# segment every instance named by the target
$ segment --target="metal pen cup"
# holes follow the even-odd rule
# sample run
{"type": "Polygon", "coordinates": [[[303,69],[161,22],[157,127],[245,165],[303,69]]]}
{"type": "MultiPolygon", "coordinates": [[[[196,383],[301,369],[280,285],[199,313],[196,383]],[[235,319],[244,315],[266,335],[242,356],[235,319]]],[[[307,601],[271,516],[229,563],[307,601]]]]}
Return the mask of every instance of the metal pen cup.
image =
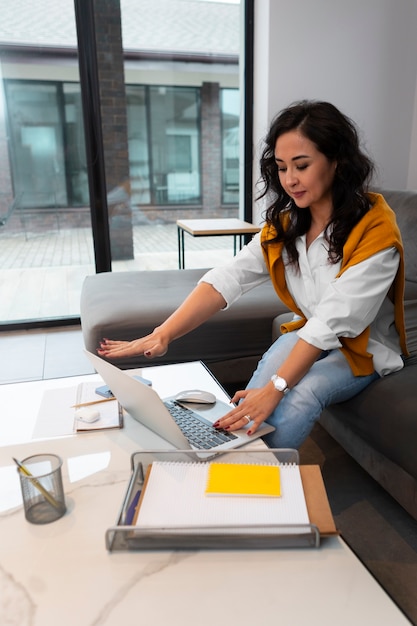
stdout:
{"type": "Polygon", "coordinates": [[[62,459],[54,454],[37,454],[26,458],[20,462],[16,461],[18,465],[18,470],[21,486],[25,516],[28,521],[35,524],[43,524],[52,522],[63,516],[66,511],[66,507],[62,479],[62,459]]]}

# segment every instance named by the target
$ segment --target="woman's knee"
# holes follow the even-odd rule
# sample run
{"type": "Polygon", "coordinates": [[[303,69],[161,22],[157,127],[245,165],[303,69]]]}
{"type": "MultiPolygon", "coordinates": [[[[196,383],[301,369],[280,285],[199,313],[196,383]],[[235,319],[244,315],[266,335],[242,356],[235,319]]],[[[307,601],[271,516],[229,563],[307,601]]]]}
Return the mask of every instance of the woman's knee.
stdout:
{"type": "Polygon", "coordinates": [[[318,419],[323,409],[323,406],[312,389],[308,386],[300,386],[295,388],[283,398],[275,411],[267,418],[267,422],[275,427],[275,431],[266,436],[265,441],[269,446],[276,447],[283,447],[298,448],[308,436],[315,423],[318,419]]]}

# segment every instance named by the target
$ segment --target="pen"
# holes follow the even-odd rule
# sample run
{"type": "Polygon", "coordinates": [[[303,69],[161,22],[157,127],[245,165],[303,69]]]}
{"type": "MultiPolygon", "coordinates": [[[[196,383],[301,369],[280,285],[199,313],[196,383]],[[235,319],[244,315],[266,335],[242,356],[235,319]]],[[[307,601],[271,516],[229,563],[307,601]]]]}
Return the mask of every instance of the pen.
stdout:
{"type": "Polygon", "coordinates": [[[79,408],[93,405],[116,400],[115,396],[110,398],[100,399],[82,403],[75,404],[70,408],[79,408]]]}
{"type": "Polygon", "coordinates": [[[24,465],[20,463],[17,459],[13,457],[14,462],[16,463],[19,469],[24,475],[28,477],[31,482],[45,498],[54,508],[60,509],[61,507],[60,503],[49,493],[24,465]]]}
{"type": "Polygon", "coordinates": [[[126,525],[132,525],[135,516],[136,510],[139,500],[141,494],[141,490],[138,490],[135,495],[127,511],[126,516],[124,523],[126,525]]]}

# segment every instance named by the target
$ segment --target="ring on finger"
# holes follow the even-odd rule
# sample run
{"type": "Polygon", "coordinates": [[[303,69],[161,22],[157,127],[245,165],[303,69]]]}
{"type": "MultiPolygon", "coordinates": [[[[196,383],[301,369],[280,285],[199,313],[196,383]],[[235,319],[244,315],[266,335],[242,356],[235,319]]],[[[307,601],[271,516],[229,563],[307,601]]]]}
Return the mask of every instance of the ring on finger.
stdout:
{"type": "Polygon", "coordinates": [[[245,416],[244,414],[244,419],[246,419],[248,424],[252,421],[250,415],[246,414],[245,416]]]}

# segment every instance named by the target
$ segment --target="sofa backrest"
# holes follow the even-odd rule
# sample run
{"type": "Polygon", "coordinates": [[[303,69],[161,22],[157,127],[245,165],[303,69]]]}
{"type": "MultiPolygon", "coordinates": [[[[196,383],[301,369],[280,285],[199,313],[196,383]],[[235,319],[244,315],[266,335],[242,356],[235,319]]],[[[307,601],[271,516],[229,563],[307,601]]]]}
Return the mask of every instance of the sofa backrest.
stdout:
{"type": "Polygon", "coordinates": [[[397,220],[402,236],[404,248],[406,281],[405,288],[405,306],[407,337],[408,348],[412,357],[413,362],[417,360],[417,191],[403,191],[384,189],[380,189],[379,191],[384,197],[391,208],[395,211],[397,220]]]}

